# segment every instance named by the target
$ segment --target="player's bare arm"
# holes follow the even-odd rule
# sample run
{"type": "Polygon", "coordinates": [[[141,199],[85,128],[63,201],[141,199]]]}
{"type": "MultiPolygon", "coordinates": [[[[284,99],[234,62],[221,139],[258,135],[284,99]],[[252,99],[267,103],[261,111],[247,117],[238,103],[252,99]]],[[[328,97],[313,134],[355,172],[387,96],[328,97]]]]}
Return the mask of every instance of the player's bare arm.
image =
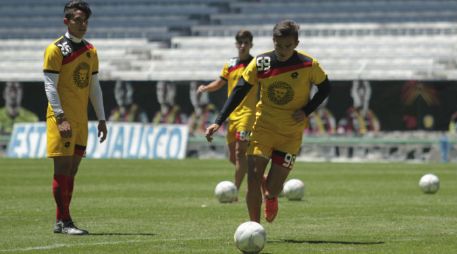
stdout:
{"type": "Polygon", "coordinates": [[[107,136],[107,130],[106,121],[104,120],[100,120],[98,124],[98,137],[100,138],[99,142],[102,143],[104,142],[107,136]]]}
{"type": "Polygon", "coordinates": [[[205,132],[205,136],[208,142],[212,142],[213,138],[213,134],[217,132],[220,127],[220,125],[215,123],[213,124],[212,124],[207,128],[205,132]]]}
{"type": "Polygon", "coordinates": [[[245,97],[253,85],[248,84],[243,78],[240,78],[238,84],[234,88],[231,94],[225,103],[223,107],[214,124],[210,125],[207,129],[205,133],[206,139],[207,137],[208,142],[212,142],[212,135],[215,133],[230,114],[241,102],[245,97]]]}
{"type": "Polygon", "coordinates": [[[227,82],[223,79],[218,79],[212,82],[207,85],[200,85],[197,90],[197,93],[210,92],[212,92],[218,90],[227,84],[227,82]]]}

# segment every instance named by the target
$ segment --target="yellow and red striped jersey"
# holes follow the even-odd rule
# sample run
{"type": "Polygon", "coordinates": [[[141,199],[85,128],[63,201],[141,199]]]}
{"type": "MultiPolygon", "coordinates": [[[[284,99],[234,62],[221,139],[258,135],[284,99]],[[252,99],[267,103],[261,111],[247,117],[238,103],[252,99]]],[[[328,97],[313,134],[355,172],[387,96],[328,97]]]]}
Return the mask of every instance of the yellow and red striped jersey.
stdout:
{"type": "MultiPolygon", "coordinates": [[[[54,73],[59,74],[57,89],[61,104],[66,117],[71,121],[78,122],[87,122],[87,111],[92,75],[98,73],[99,63],[96,48],[91,44],[83,39],[81,43],[75,43],[65,36],[61,36],[47,47],[45,53],[44,58],[43,71],[49,73],[54,73]]],[[[47,117],[53,116],[54,114],[50,105],[48,103],[47,117]]]]}
{"type": "MultiPolygon", "coordinates": [[[[225,64],[221,72],[220,77],[228,82],[228,96],[230,96],[231,92],[238,82],[238,81],[246,67],[251,61],[253,58],[251,55],[247,60],[241,61],[239,57],[235,57],[230,59],[228,63],[225,64]]],[[[257,100],[257,95],[258,91],[257,87],[253,87],[246,96],[243,100],[233,112],[229,116],[230,121],[236,121],[240,119],[245,117],[252,118],[251,125],[252,125],[254,118],[255,111],[257,100]]]]}
{"type": "Polygon", "coordinates": [[[305,121],[298,123],[292,117],[293,112],[304,107],[308,103],[310,95],[311,87],[314,84],[318,85],[326,79],[326,73],[320,66],[317,60],[302,52],[296,51],[293,56],[284,62],[279,62],[273,50],[260,55],[253,59],[244,72],[242,76],[251,85],[260,87],[260,100],[257,105],[256,114],[255,129],[260,128],[270,129],[281,135],[290,137],[303,134],[304,128],[309,124],[305,121]]]}

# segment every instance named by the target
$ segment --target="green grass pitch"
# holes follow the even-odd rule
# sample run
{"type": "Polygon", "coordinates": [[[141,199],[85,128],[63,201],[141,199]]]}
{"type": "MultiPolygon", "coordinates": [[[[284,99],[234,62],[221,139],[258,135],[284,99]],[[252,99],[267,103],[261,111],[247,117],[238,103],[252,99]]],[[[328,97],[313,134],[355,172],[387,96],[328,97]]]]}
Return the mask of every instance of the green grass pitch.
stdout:
{"type": "MultiPolygon", "coordinates": [[[[55,210],[51,190],[52,160],[24,160],[0,159],[0,253],[213,253],[239,253],[233,242],[233,235],[237,226],[248,219],[244,198],[246,183],[243,184],[239,203],[221,205],[214,197],[214,188],[219,181],[232,179],[233,167],[225,160],[183,160],[179,161],[149,160],[83,160],[76,182],[72,206],[72,215],[77,225],[90,231],[90,236],[70,236],[52,233],[55,210]]],[[[454,253],[457,249],[457,166],[453,164],[417,164],[387,163],[383,164],[305,163],[297,162],[290,176],[304,181],[306,187],[305,200],[297,202],[280,199],[279,217],[271,224],[262,222],[267,232],[267,243],[262,254],[345,253],[454,253]],[[428,171],[437,174],[441,181],[441,188],[437,194],[431,195],[422,194],[418,187],[419,178],[428,171]]]]}

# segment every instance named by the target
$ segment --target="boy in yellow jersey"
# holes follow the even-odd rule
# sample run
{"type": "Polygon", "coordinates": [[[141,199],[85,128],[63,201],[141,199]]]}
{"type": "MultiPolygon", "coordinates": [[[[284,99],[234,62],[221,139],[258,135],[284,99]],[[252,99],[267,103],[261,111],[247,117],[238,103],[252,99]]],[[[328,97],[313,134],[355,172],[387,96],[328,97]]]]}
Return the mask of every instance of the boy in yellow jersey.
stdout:
{"type": "Polygon", "coordinates": [[[212,141],[212,135],[220,126],[223,121],[245,96],[253,86],[260,86],[260,99],[256,109],[256,117],[252,132],[248,149],[248,188],[246,200],[251,221],[260,222],[260,212],[263,194],[265,205],[265,217],[268,222],[272,222],[278,213],[278,196],[288,175],[294,164],[295,158],[301,145],[303,132],[308,123],[307,117],[327,98],[330,92],[330,85],[326,74],[320,66],[317,60],[306,54],[294,50],[298,45],[298,34],[299,26],[294,21],[286,20],[276,24],[273,30],[273,36],[274,50],[255,57],[246,68],[241,78],[223,108],[216,122],[207,128],[206,134],[208,141],[212,141]],[[310,100],[310,90],[313,85],[317,85],[318,91],[310,100]],[[271,158],[272,163],[266,179],[264,173],[271,158]]]}
{"type": "Polygon", "coordinates": [[[64,6],[64,23],[67,27],[67,32],[48,46],[45,52],[43,69],[45,90],[48,101],[47,116],[47,156],[54,159],[53,195],[56,203],[56,223],[54,227],[54,233],[62,233],[72,235],[81,235],[88,234],[87,230],[80,229],[75,226],[70,215],[69,209],[73,190],[75,176],[82,158],[85,153],[88,135],[88,117],[87,110],[89,98],[93,106],[99,122],[98,127],[98,134],[101,143],[105,140],[107,133],[103,103],[102,93],[98,79],[98,70],[99,66],[97,53],[95,47],[83,38],[87,30],[88,20],[91,14],[91,9],[86,2],[78,0],[71,0],[64,6]]]}
{"type": "MultiPolygon", "coordinates": [[[[229,159],[235,166],[235,184],[238,190],[239,190],[244,177],[247,171],[247,161],[246,152],[248,144],[248,139],[251,131],[255,116],[255,106],[257,102],[257,89],[251,89],[247,95],[240,104],[234,110],[229,117],[229,123],[226,138],[229,149],[229,159]]],[[[235,35],[236,43],[236,47],[238,50],[238,57],[231,58],[224,66],[218,79],[207,85],[202,85],[198,88],[198,92],[212,92],[217,90],[228,84],[228,97],[236,85],[246,67],[253,58],[250,54],[250,50],[253,45],[252,43],[253,37],[250,31],[245,30],[241,30],[235,35]]]]}

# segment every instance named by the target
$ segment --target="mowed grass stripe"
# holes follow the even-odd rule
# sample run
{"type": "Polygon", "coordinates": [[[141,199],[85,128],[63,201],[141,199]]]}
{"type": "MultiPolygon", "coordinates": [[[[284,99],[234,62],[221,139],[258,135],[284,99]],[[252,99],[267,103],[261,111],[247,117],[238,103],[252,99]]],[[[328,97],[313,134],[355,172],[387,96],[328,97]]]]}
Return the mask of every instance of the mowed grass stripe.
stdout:
{"type": "MultiPolygon", "coordinates": [[[[233,167],[226,160],[198,160],[192,159],[179,161],[127,160],[84,160],[77,178],[72,209],[72,215],[78,226],[89,229],[92,234],[86,237],[74,237],[53,234],[54,206],[51,193],[52,160],[28,160],[0,159],[0,250],[14,253],[29,248],[44,246],[56,246],[56,248],[43,250],[37,249],[29,250],[34,253],[100,253],[237,253],[233,240],[233,234],[237,226],[248,219],[244,199],[246,183],[242,186],[240,202],[232,204],[219,204],[213,195],[215,185],[222,180],[233,180],[233,167]]],[[[387,163],[383,164],[361,163],[352,164],[338,163],[297,163],[290,178],[298,178],[305,182],[306,189],[305,200],[293,203],[281,197],[279,218],[272,224],[263,223],[267,231],[268,241],[263,253],[452,253],[457,249],[457,185],[455,164],[421,164],[387,163]],[[420,176],[430,172],[437,174],[441,180],[441,190],[435,195],[423,195],[417,186],[420,176]]]]}

